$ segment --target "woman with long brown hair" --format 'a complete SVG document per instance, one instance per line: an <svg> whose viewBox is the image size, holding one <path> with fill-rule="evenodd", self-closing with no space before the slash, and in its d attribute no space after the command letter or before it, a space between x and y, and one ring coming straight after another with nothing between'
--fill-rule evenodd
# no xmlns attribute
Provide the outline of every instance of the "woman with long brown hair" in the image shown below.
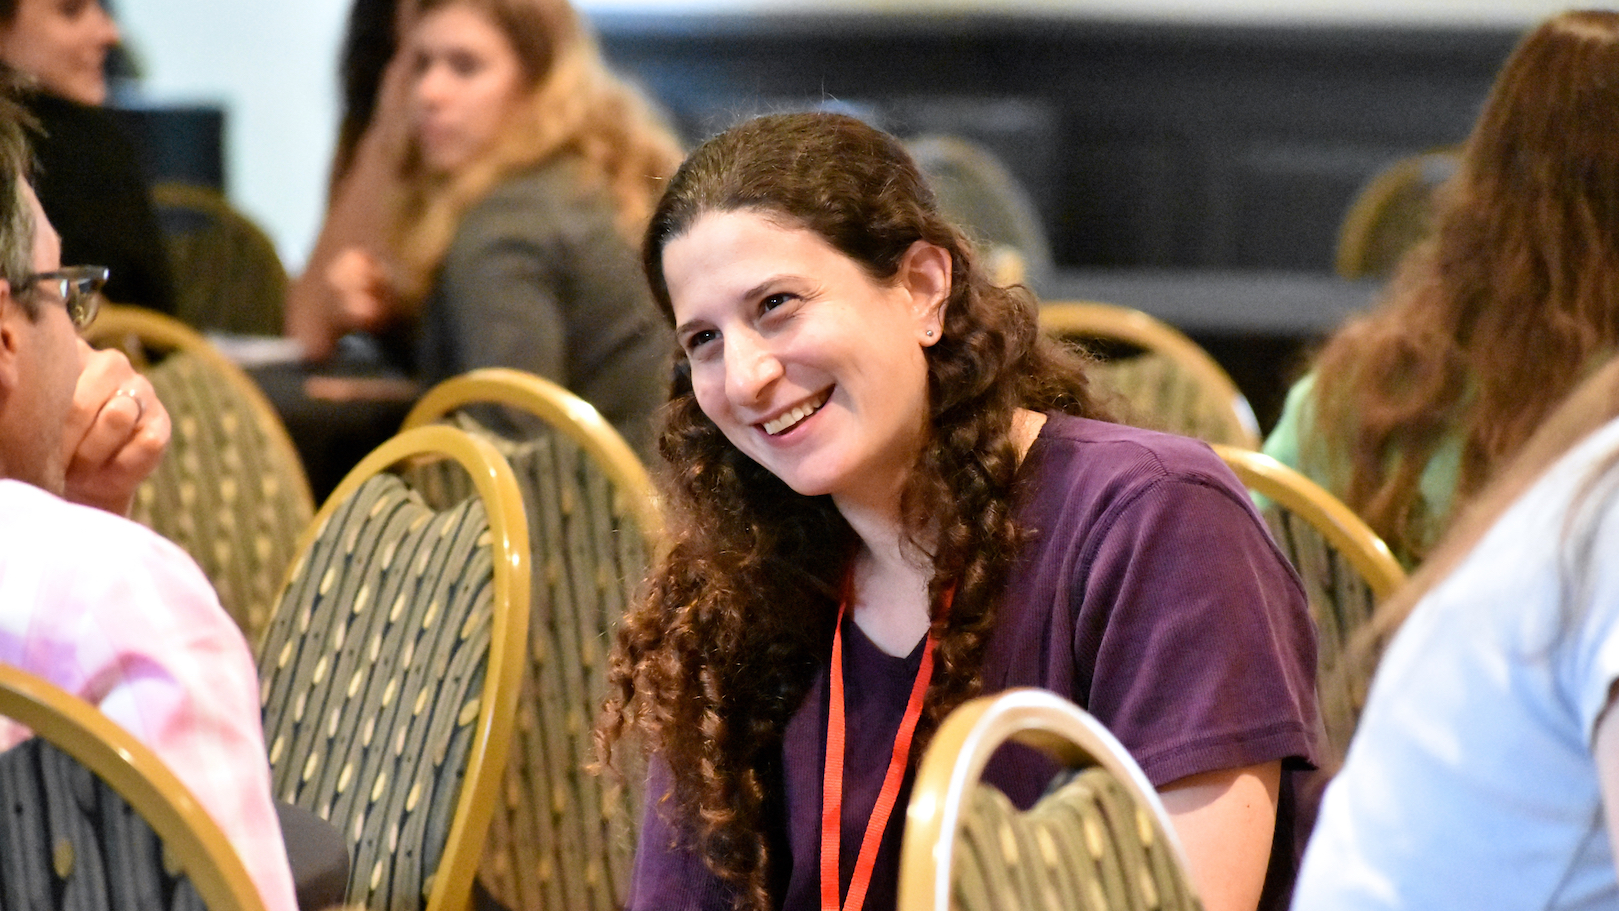
<svg viewBox="0 0 1619 911"><path fill-rule="evenodd" d="M1418 562L1459 505L1479 490L1535 429L1553 405L1619 342L1619 146L1613 128L1619 113L1619 12L1578 10L1554 17L1526 36L1505 63L1464 151L1458 172L1440 191L1435 235L1406 255L1380 307L1340 329L1293 392L1265 451L1316 479L1359 513L1407 565Z"/></svg>
<svg viewBox="0 0 1619 911"><path fill-rule="evenodd" d="M566 0L420 0L400 9L401 46L383 79L382 101L336 190L328 226L288 300L287 329L317 358L330 353L338 337L353 330L372 330L390 341L395 359L426 384L481 366L512 366L549 377L592 403L633 442L644 445L666 371L668 339L638 273L633 248L665 180L679 161L679 146L636 92L610 73L584 23Z"/></svg>
<svg viewBox="0 0 1619 911"><path fill-rule="evenodd" d="M642 265L683 352L660 433L670 538L643 600L624 621L615 649L602 737L607 753L631 736L653 757L630 908L893 908L901 826L874 808L888 805L901 818L916 755L946 713L974 693L1041 685L1086 706L1125 743L1163 794L1208 909L1280 907L1293 877L1294 778L1312 764L1314 641L1301 590L1236 481L1203 443L1099 421L1080 360L1040 334L1031 296L990 283L969 241L938 214L930 191L900 142L850 117L807 113L758 118L710 140L681 166L651 220ZM990 777L1025 805L1040 793L1050 772L1024 759L993 764Z"/></svg>

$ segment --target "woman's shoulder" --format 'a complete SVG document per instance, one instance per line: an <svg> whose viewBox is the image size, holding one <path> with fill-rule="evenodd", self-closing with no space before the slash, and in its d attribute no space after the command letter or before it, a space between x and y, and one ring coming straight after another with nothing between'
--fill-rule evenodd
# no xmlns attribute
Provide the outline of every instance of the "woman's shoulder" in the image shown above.
<svg viewBox="0 0 1619 911"><path fill-rule="evenodd" d="M543 163L515 173L498 182L463 216L457 231L457 242L480 244L497 238L524 239L586 237L597 243L602 238L620 238L615 225L615 211L604 190L587 182L573 163L564 160Z"/></svg>
<svg viewBox="0 0 1619 911"><path fill-rule="evenodd" d="M1030 467L1041 472L1075 476L1091 482L1149 482L1159 479L1202 479L1209 477L1224 482L1231 474L1206 443L1198 439L1121 424L1062 414L1050 414L1030 455L1038 452L1041 458Z"/></svg>
<svg viewBox="0 0 1619 911"><path fill-rule="evenodd" d="M1134 508L1145 508L1151 512L1218 509L1252 513L1252 506L1246 489L1204 441L1120 424L1056 414L1050 415L1018 475L1025 520L1040 525L1065 519L1087 526L1108 516L1117 517Z"/></svg>

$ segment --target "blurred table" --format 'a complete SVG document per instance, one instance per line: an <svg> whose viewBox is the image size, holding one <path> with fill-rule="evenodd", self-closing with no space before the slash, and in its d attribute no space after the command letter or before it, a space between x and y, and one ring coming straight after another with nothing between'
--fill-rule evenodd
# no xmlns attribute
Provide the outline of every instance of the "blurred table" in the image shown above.
<svg viewBox="0 0 1619 911"><path fill-rule="evenodd" d="M1153 315L1191 336L1222 364L1251 402L1263 430L1268 431L1275 423L1288 387L1300 374L1311 351L1349 316L1374 304L1381 283L1346 281L1330 273L1303 272L1158 269L1065 269L1040 282L1036 289L1045 301L1088 300L1130 306Z"/></svg>

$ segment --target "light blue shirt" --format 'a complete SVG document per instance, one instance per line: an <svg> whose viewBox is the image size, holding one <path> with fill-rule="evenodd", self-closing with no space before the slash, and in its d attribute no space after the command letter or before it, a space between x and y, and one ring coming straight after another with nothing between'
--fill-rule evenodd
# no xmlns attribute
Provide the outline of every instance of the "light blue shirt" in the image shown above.
<svg viewBox="0 0 1619 911"><path fill-rule="evenodd" d="M1306 911L1349 909L1576 909L1619 906L1619 895L1593 755L1594 732L1619 673L1619 500L1603 485L1581 502L1600 505L1585 592L1565 591L1571 524L1565 520L1576 497L1584 498L1594 469L1619 452L1619 421L1600 429L1557 464L1506 513L1451 575L1427 594L1401 628L1383 659L1343 769L1328 789L1295 894L1294 908Z"/></svg>

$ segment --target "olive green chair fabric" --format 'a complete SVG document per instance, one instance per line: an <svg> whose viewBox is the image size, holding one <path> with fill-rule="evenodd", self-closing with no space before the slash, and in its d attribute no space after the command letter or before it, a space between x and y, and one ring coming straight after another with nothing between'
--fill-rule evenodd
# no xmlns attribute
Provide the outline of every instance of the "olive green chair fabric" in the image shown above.
<svg viewBox="0 0 1619 911"><path fill-rule="evenodd" d="M222 604L252 643L259 640L298 542L315 509L301 460L275 410L251 379L204 338L171 318L135 308L108 306L85 334L92 345L123 348L143 370L171 417L172 429L168 450L158 468L138 488L130 517L181 546L194 558L215 587Z"/></svg>
<svg viewBox="0 0 1619 911"><path fill-rule="evenodd" d="M0 666L0 715L34 731L36 735L0 754L0 906L11 911L92 911L126 909L149 911L262 911L263 906L248 873L219 828L155 754L95 708L47 682L13 667Z"/></svg>
<svg viewBox="0 0 1619 911"><path fill-rule="evenodd" d="M1195 342L1171 326L1137 309L1093 302L1053 302L1040 306L1040 321L1044 332L1081 348L1097 358L1087 370L1093 384L1116 398L1112 403L1125 423L1257 450L1260 443L1258 423L1251 406L1223 368Z"/></svg>
<svg viewBox="0 0 1619 911"><path fill-rule="evenodd" d="M289 279L272 241L259 226L234 207L216 189L170 182L153 187L153 200L164 237L176 293L175 317L198 330L246 335L277 336L283 332L283 310Z"/></svg>
<svg viewBox="0 0 1619 911"><path fill-rule="evenodd" d="M1357 723L1376 664L1376 654L1360 639L1377 605L1402 585L1407 575L1383 541L1343 503L1309 479L1265 454L1217 445L1214 449L1255 497L1272 536L1300 575L1317 631L1317 679L1319 704L1331 758L1341 761Z"/></svg>
<svg viewBox="0 0 1619 911"><path fill-rule="evenodd" d="M352 858L347 903L381 911L465 909L509 746L528 617L528 545L518 489L508 466L491 445L448 427L429 427L400 434L363 460L339 486L317 516L293 569L259 654L265 730L275 796L328 820L348 838ZM429 458L450 458L470 476L476 495L446 509L434 510L390 468Z"/></svg>
<svg viewBox="0 0 1619 911"><path fill-rule="evenodd" d="M907 141L906 146L935 193L941 213L971 234L984 252L993 278L998 284L1043 283L1054 270L1050 245L1033 199L1011 170L989 149L964 137L949 135L925 135Z"/></svg>
<svg viewBox="0 0 1619 911"><path fill-rule="evenodd" d="M632 865L639 794L614 777L591 774L584 767L594 759L593 724L605 693L607 656L612 634L646 572L659 521L647 474L626 444L590 405L553 383L519 371L490 368L454 378L429 391L406 419L406 427L447 419L493 441L511 462L524 495L534 566L527 659L516 711L517 722L501 797L478 875L483 888L508 908L611 911L624 905ZM496 403L538 419L538 428L525 440L510 440L487 431L467 411ZM454 489L439 471L414 480L435 501Z"/></svg>
<svg viewBox="0 0 1619 911"><path fill-rule="evenodd" d="M1078 707L1045 690L1017 689L968 702L949 716L924 754L910 802L902 845L899 902L900 911L1120 911L1197 911L1201 906L1187 877L1184 857L1162 805L1133 760L1101 725ZM1068 769L1031 809L1019 812L1001 792L978 779L994 749L1010 739L1043 750Z"/></svg>

